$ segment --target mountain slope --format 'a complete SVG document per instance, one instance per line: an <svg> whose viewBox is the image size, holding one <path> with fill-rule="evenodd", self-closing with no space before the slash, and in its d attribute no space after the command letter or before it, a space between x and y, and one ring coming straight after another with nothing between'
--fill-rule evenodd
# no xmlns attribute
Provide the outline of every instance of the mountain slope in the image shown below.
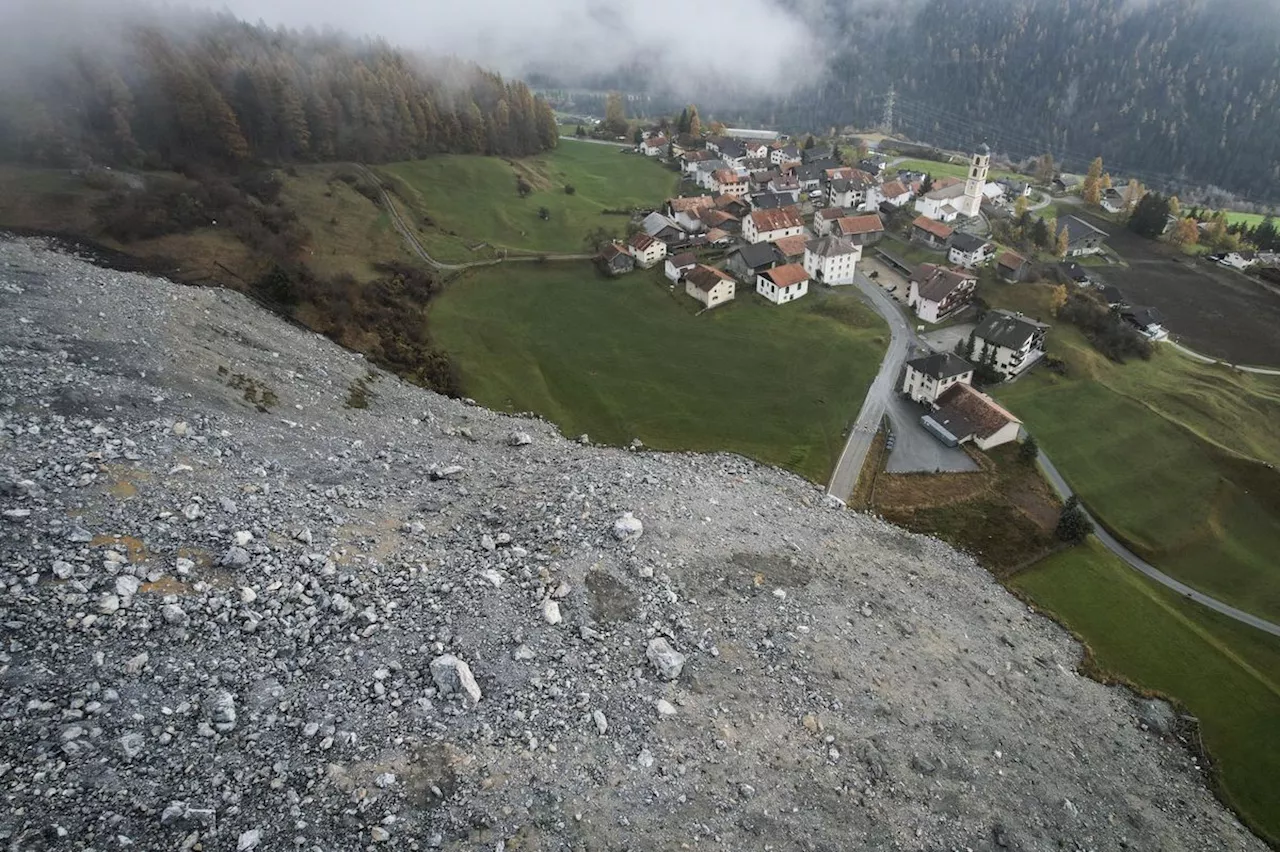
<svg viewBox="0 0 1280 852"><path fill-rule="evenodd" d="M832 509L800 479L729 456L665 455L576 446L542 424L498 415L403 384L335 346L257 309L237 294L96 269L28 242L0 243L0 617L7 629L0 680L0 779L9 801L0 832L14 847L90 846L356 849L378 841L453 849L671 848L713 842L735 849L1148 847L1174 850L1263 849L1212 797L1181 746L1138 728L1155 711L1073 672L1081 648L1007 594L971 558L863 515ZM644 523L638 539L614 534L625 511ZM481 697L474 703L450 654L469 665ZM678 673L660 646L659 637L687 658Z"/></svg>

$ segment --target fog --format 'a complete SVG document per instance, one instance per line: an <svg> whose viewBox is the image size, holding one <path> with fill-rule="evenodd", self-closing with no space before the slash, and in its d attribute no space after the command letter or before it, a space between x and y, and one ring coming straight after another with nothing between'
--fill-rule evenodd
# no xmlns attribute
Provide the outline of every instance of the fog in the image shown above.
<svg viewBox="0 0 1280 852"><path fill-rule="evenodd" d="M465 0L188 0L182 3L150 4L171 18L184 7L230 12L247 21L300 29L333 29L357 36L382 37L396 46L427 53L454 55L513 76L539 70L567 80L578 80L641 69L639 75L652 87L675 93L695 93L704 87L745 93L778 94L800 81L812 81L819 66L815 37L793 6L770 0L735 0L731 4L654 0ZM138 0L0 0L0 54L32 56L57 42L112 30L98 28L98 22L148 5Z"/></svg>
<svg viewBox="0 0 1280 852"><path fill-rule="evenodd" d="M800 19L774 0L735 0L731 3L691 3L684 0L546 0L369 0L357 3L329 0L228 0L224 6L243 18L296 26L331 26L351 33L382 36L402 46L458 55L511 75L543 69L578 78L602 75L640 64L647 79L677 90L694 89L709 75L722 78L723 83L772 93L788 87L797 66L802 67L812 36Z"/></svg>

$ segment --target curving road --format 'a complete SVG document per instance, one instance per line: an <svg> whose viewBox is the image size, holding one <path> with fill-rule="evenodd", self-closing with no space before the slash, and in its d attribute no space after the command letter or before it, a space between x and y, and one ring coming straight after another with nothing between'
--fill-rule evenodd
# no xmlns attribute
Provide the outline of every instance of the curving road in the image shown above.
<svg viewBox="0 0 1280 852"><path fill-rule="evenodd" d="M851 495L857 483L875 434L887 409L887 404L907 354L917 338L898 306L882 289L858 273L855 283L890 327L891 341L827 487L827 494L844 501ZM1280 637L1280 625L1219 601L1162 572L1132 552L1095 522L1095 535L1104 546L1131 567L1158 583L1208 608L1239 622ZM1037 463L1055 490L1064 501L1074 493L1045 452L1040 451Z"/></svg>
<svg viewBox="0 0 1280 852"><path fill-rule="evenodd" d="M557 254L508 256L462 263L447 263L435 259L426 250L402 216L391 197L375 174L363 164L355 163L354 167L370 179L377 188L383 205L390 215L392 223L412 252L434 269L444 271L455 271L471 268L496 265L508 262L528 262L590 260L595 255L587 254Z"/></svg>
<svg viewBox="0 0 1280 852"><path fill-rule="evenodd" d="M1163 573L1136 555L1095 522L1094 533L1101 543L1127 564L1154 581L1206 607L1235 620L1276 636L1280 636L1280 625L1269 621L1215 599ZM1040 452L1038 464L1057 493L1065 500L1073 493L1063 477L1045 454Z"/></svg>
<svg viewBox="0 0 1280 852"><path fill-rule="evenodd" d="M857 418L850 430L844 447L831 476L826 493L842 501L847 500L855 488L876 433L887 410L888 401L912 345L917 338L901 312L882 288L870 281L859 271L855 276L855 284L890 327L891 340L876 376L869 389Z"/></svg>

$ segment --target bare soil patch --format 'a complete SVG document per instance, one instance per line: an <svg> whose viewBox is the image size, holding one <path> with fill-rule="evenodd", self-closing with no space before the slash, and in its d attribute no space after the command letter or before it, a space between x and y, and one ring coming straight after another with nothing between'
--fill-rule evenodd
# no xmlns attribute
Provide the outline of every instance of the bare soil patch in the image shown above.
<svg viewBox="0 0 1280 852"><path fill-rule="evenodd" d="M1117 224L1078 211L1081 217L1111 234L1107 242L1130 264L1128 268L1117 266L1100 267L1097 271L1102 278L1120 288L1131 303L1156 307L1165 315L1167 327L1187 346L1208 355L1240 364L1274 366L1280 364L1280 297L1248 276L1201 259L1193 259L1175 252L1168 246L1143 239Z"/></svg>

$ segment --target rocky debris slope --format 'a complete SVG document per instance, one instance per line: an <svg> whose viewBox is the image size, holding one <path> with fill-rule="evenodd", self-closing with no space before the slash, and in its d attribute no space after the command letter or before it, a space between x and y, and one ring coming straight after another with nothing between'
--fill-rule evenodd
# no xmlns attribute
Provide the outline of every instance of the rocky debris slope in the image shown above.
<svg viewBox="0 0 1280 852"><path fill-rule="evenodd" d="M1186 751L1144 729L1135 699L1075 674L1081 650L1061 629L1016 602L971 560L942 544L827 505L818 490L794 477L729 455L666 455L578 446L539 421L510 418L406 386L329 343L266 314L236 295L103 270L29 242L0 242L0 753L0 839L11 849L448 849L452 850L1263 849L1212 796Z"/></svg>

